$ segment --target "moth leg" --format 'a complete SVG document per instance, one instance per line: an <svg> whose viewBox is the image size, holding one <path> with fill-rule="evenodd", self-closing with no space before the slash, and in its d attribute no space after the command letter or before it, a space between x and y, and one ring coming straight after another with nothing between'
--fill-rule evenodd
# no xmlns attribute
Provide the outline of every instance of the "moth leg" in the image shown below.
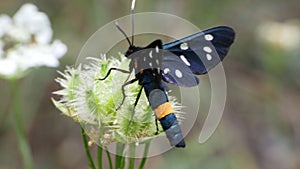
<svg viewBox="0 0 300 169"><path fill-rule="evenodd" d="M116 111L120 109L120 108L123 104L125 100L126 97L125 92L125 86L126 86L135 82L139 79L136 78L134 79L133 79L127 82L122 85L122 93L123 97L121 103L116 109Z"/></svg>
<svg viewBox="0 0 300 169"><path fill-rule="evenodd" d="M155 135L157 135L159 131L158 126L158 120L156 116L155 115L155 120L156 130Z"/></svg>
<svg viewBox="0 0 300 169"><path fill-rule="evenodd" d="M108 72L105 76L104 78L99 78L95 80L100 80L101 81L106 79L110 74L112 70L121 71L119 72L126 73L130 73L130 71L117 68L110 68Z"/></svg>
<svg viewBox="0 0 300 169"><path fill-rule="evenodd" d="M130 125L133 119L135 111L135 109L137 105L141 95L143 89L143 85L141 88L142 89L140 89L136 99L131 113L132 113L131 116L129 123L129 125Z"/></svg>
<svg viewBox="0 0 300 169"><path fill-rule="evenodd" d="M126 83L128 81L131 75L131 73L129 73L129 74L125 81L123 82Z"/></svg>

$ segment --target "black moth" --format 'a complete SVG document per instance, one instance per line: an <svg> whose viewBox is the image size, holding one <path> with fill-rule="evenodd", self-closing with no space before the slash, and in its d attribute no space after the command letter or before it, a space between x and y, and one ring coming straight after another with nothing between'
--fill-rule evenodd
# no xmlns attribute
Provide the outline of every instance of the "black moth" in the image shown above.
<svg viewBox="0 0 300 169"><path fill-rule="evenodd" d="M198 85L199 81L195 75L200 75L205 74L223 60L235 38L235 33L233 29L229 27L223 26L214 27L194 34L182 39L171 42L163 45L161 40L156 40L145 47L136 47L133 43L133 35L131 42L122 29L116 24L117 28L124 34L130 46L124 55L131 60L129 66L129 70L124 70L116 68L110 68L110 69L105 77L98 80L105 80L109 75L112 70L114 70L131 74L134 70L135 74L135 78L127 81L122 85L123 99L120 105L122 105L126 97L124 87L137 81L142 86L137 96L132 113L131 120L134 114L134 109L137 104L143 89L153 110L155 111L156 117L160 122L171 145L178 147L185 147L185 142L178 122L171 105L168 101L168 97L166 93L167 88L164 82L186 87L190 87Z"/></svg>

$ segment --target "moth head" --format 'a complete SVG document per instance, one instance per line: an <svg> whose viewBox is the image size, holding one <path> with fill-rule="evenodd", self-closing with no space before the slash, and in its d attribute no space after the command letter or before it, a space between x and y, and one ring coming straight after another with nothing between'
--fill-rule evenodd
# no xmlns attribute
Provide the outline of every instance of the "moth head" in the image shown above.
<svg viewBox="0 0 300 169"><path fill-rule="evenodd" d="M141 47L138 47L131 45L130 46L127 51L126 51L124 55L127 57L131 57L129 56L136 52L142 49Z"/></svg>

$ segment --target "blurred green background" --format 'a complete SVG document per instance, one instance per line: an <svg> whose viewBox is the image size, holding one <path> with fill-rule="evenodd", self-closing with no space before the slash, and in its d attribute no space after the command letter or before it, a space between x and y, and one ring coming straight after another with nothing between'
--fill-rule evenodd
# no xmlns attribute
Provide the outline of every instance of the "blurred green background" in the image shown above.
<svg viewBox="0 0 300 169"><path fill-rule="evenodd" d="M186 139L188 146L184 149L174 149L159 156L149 158L146 168L199 169L300 169L300 163L300 75L300 0L222 0L217 1L207 0L159 0L145 1L137 0L136 12L161 12L170 13L186 19L202 29L219 25L229 25L235 29L237 34L236 39L228 56L223 63L227 78L228 91L226 107L221 123L212 137L204 144L198 144L199 132L203 124L206 114L201 112L196 123ZM46 68L39 68L24 78L20 80L22 100L22 109L24 114L27 133L32 149L35 162L38 169L81 169L88 168L88 163L85 156L81 138L79 125L68 118L61 115L51 102L52 92L60 88L54 80L58 75L56 69ZM100 27L113 20L128 14L131 2L127 0L44 0L33 1L11 0L0 0L0 13L5 13L12 16L24 2L34 2L40 10L48 14L52 24L55 38L61 39L68 47L68 53L61 61L61 65L58 69L63 70L65 66L74 64L81 47L89 37ZM20 169L22 166L10 113L11 99L8 84L5 80L0 79L0 169Z"/></svg>

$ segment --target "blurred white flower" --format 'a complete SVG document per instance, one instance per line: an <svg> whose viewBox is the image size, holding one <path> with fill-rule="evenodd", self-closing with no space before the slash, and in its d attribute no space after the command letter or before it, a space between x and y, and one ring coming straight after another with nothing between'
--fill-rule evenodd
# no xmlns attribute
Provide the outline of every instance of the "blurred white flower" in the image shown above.
<svg viewBox="0 0 300 169"><path fill-rule="evenodd" d="M4 14L0 15L0 76L7 78L17 78L23 76L30 68L42 66L55 67L59 66L59 60L67 51L67 47L59 40L55 40L51 43L52 39L53 33L50 22L48 17L45 13L38 11L38 9L35 5L31 4L24 4L16 13L12 18Z"/></svg>
<svg viewBox="0 0 300 169"><path fill-rule="evenodd" d="M0 33L0 37L1 37L10 29L12 25L12 21L10 17L7 15L2 14L1 16L0 14L0 26L1 24Z"/></svg>
<svg viewBox="0 0 300 169"><path fill-rule="evenodd" d="M266 22L258 26L258 36L261 41L268 43L276 47L279 47L285 50L292 50L299 49L300 41L300 22L296 20L289 20L285 22Z"/></svg>
<svg viewBox="0 0 300 169"><path fill-rule="evenodd" d="M0 43L0 56L2 56L4 52L3 50L4 44L1 40Z"/></svg>
<svg viewBox="0 0 300 169"><path fill-rule="evenodd" d="M50 22L48 17L45 13L41 12L39 12L37 7L32 4L25 4L20 8L18 12L14 15L13 20L16 26L16 27L21 28L28 33L35 35L35 40L39 43L45 44L50 42L52 38L52 31Z"/></svg>

